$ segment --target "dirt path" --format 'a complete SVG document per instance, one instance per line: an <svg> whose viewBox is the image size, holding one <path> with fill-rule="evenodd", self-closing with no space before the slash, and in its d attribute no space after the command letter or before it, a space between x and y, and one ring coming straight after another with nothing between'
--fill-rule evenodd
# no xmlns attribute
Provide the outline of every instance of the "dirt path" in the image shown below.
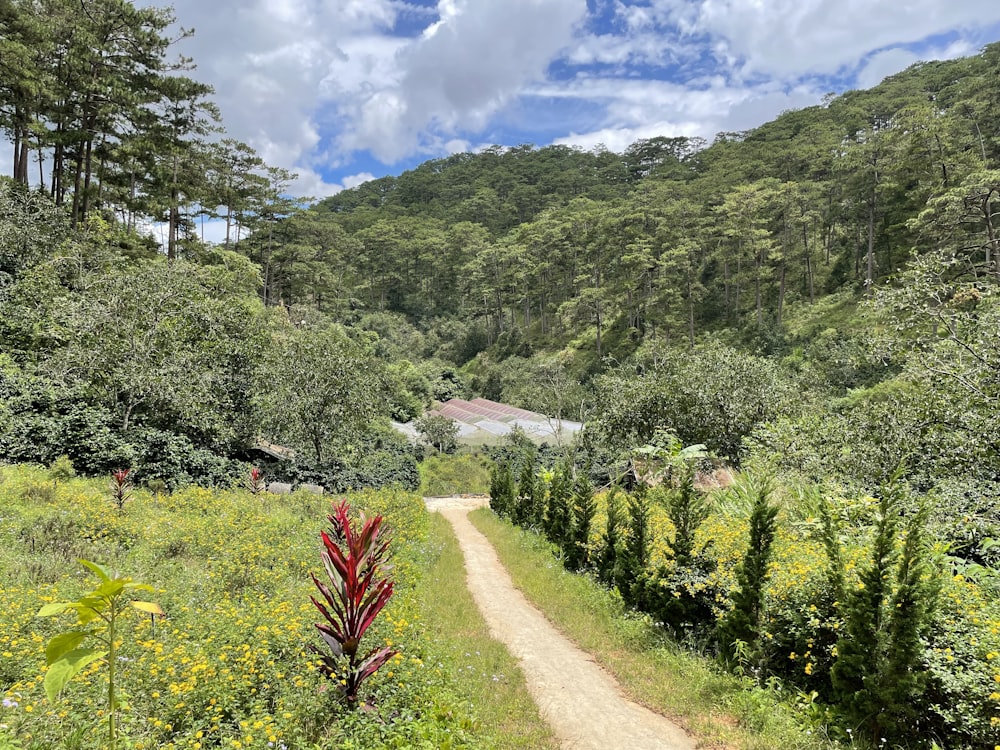
<svg viewBox="0 0 1000 750"><path fill-rule="evenodd" d="M563 748L607 750L612 748L686 750L694 750L695 742L673 723L625 698L615 680L593 661L592 657L571 643L516 589L489 542L466 517L470 509L484 505L486 501L476 498L427 498L429 510L440 512L453 526L465 559L468 587L487 621L492 635L507 646L519 661L526 676L529 690L546 720L551 724Z"/></svg>

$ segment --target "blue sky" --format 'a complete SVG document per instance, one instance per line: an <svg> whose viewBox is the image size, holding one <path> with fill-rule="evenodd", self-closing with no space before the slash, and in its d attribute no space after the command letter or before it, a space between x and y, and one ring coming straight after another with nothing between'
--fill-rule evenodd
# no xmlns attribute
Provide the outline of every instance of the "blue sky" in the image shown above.
<svg viewBox="0 0 1000 750"><path fill-rule="evenodd" d="M196 29L194 37L177 46L199 66L192 75L214 86L228 134L251 144L271 164L298 172L295 193L322 197L374 177L398 173L428 159L487 146L564 143L589 149L601 144L618 152L636 139L658 135L696 135L711 139L718 131L751 128L787 109L817 104L825 93L869 86L919 60L949 58L975 53L985 44L1000 39L1000 3L965 0L573 0L173 0L179 24Z"/></svg>

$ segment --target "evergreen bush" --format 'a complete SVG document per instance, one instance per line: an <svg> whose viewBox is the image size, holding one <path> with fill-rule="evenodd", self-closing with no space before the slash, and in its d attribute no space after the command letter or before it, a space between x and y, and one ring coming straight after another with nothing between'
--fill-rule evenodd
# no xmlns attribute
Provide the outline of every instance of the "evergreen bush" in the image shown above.
<svg viewBox="0 0 1000 750"><path fill-rule="evenodd" d="M739 644L746 644L746 655L763 669L766 664L766 654L761 642L760 633L764 615L765 589L768 580L772 546L777 528L777 508L770 504L771 485L768 481L760 481L736 488L737 492L746 496L752 501L750 520L749 544L742 560L736 571L737 588L730 595L732 607L719 624L717 637L720 652L726 661L731 661L742 648Z"/></svg>
<svg viewBox="0 0 1000 750"><path fill-rule="evenodd" d="M927 681L921 640L929 631L937 597L937 588L930 551L925 539L926 509L922 508L905 521L901 546L899 540L901 518L900 511L906 500L906 491L897 473L882 491L869 560L860 571L857 583L849 589L844 604L844 626L831 676L835 697L849 723L861 729L869 740L876 742L884 737L893 742L912 737L922 722L922 714L917 709Z"/></svg>

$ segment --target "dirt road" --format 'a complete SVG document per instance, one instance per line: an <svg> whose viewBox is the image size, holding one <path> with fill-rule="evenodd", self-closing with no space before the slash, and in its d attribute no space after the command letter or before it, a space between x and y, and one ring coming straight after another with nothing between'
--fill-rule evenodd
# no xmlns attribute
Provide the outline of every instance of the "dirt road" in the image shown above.
<svg viewBox="0 0 1000 750"><path fill-rule="evenodd" d="M592 657L569 642L514 586L487 539L472 525L466 516L470 509L484 505L485 501L478 498L427 498L428 509L441 513L453 526L465 558L468 587L487 621L492 635L507 646L519 661L531 692L543 715L553 728L563 748L605 750L624 748L631 750L694 750L695 742L674 723L626 699L615 680L593 661Z"/></svg>

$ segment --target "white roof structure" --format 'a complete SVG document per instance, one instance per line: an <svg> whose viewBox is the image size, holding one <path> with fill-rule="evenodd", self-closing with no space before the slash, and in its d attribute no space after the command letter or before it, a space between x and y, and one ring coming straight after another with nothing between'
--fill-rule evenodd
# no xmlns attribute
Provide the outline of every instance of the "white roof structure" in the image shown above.
<svg viewBox="0 0 1000 750"><path fill-rule="evenodd" d="M568 420L561 420L541 414L484 399L478 398L473 400L451 399L427 413L443 415L458 425L458 444L472 446L497 445L516 428L520 428L531 441L537 444L568 443L583 427L582 423ZM417 432L410 422L406 425L394 425L409 437Z"/></svg>

